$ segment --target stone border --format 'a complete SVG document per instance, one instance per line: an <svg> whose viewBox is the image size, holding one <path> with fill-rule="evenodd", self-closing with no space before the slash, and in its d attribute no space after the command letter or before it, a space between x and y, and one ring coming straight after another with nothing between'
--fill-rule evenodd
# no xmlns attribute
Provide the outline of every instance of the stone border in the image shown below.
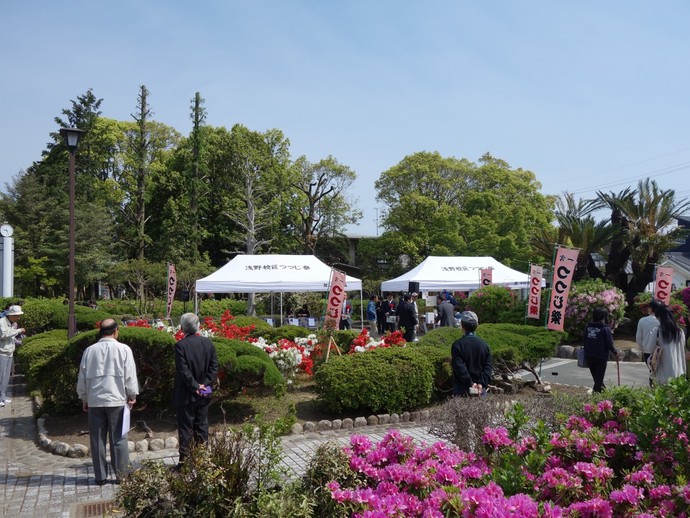
<svg viewBox="0 0 690 518"><path fill-rule="evenodd" d="M577 352L582 346L564 345L560 345L555 347L554 353L556 358L573 359L577 359ZM624 353L620 361L633 362L643 362L643 356L641 350L635 346L623 352ZM615 339L614 344L615 346Z"/></svg>
<svg viewBox="0 0 690 518"><path fill-rule="evenodd" d="M90 454L90 447L77 443L71 445L64 442L51 440L48 436L48 432L45 425L47 413L37 419L37 443L39 447L45 451L53 454L71 458L87 458ZM148 439L144 439L137 441L128 441L128 451L131 453L136 452L141 453L149 451L158 451L166 449L178 449L178 439L175 437L169 437L165 439L158 438ZM32 400L35 409L39 406L38 400L35 396Z"/></svg>
<svg viewBox="0 0 690 518"><path fill-rule="evenodd" d="M296 423L292 425L290 435L295 435L307 433L315 433L336 430L351 430L368 426L395 424L411 422L420 422L429 421L430 417L430 410L422 410L420 411L386 414L371 415L368 417L363 417L328 420L321 420L316 423L311 421L307 421L302 424Z"/></svg>

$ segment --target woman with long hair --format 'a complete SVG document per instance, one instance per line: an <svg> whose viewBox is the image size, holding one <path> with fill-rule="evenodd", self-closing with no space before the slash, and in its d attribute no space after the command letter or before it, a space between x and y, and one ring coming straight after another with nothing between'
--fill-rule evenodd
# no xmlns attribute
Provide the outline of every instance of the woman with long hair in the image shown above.
<svg viewBox="0 0 690 518"><path fill-rule="evenodd" d="M655 374L655 379L658 384L664 384L670 379L684 375L686 371L685 342L685 335L683 331L677 324L668 306L662 304L655 309L655 315L659 322L657 338L657 344L662 350L660 359Z"/></svg>

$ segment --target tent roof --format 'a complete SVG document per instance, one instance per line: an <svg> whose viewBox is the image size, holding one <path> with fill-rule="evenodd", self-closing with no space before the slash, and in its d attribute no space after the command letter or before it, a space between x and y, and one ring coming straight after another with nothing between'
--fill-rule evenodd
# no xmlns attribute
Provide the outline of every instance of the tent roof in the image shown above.
<svg viewBox="0 0 690 518"><path fill-rule="evenodd" d="M202 293L249 293L327 291L329 285L332 268L312 255L238 255L218 270L206 277L196 281L196 291ZM361 290L362 285L361 280L347 275L346 280L347 290Z"/></svg>
<svg viewBox="0 0 690 518"><path fill-rule="evenodd" d="M429 256L420 264L406 273L394 279L382 282L382 291L407 291L410 281L419 282L419 289L423 291L441 291L445 289L459 291L475 290L480 288L480 270L484 268L492 268L492 283L514 289L529 288L529 275L509 268L491 257L451 257Z"/></svg>

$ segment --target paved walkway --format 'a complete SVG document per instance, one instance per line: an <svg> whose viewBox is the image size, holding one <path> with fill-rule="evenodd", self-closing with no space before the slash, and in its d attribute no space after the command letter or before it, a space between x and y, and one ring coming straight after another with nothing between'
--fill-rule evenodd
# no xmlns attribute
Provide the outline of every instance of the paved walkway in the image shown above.
<svg viewBox="0 0 690 518"><path fill-rule="evenodd" d="M75 515L76 504L107 501L113 499L118 486L111 483L101 486L95 486L90 459L71 459L44 452L36 446L36 423L32 413L32 401L25 392L22 376L18 375L13 380L10 390L11 403L0 409L0 481L2 485L0 504L0 517L14 518L18 517L67 518ZM345 445L352 433L365 434L375 441L381 440L389 428L398 428L417 442L433 443L438 439L427 433L423 425L415 423L404 423L397 425L368 426L352 431L343 430L283 437L284 463L297 475L302 474L314 451L322 444L334 440ZM170 465L177 463L177 451L164 450L159 452L131 453L130 460L136 466L146 459L160 459ZM85 514L84 516L100 516L100 514Z"/></svg>

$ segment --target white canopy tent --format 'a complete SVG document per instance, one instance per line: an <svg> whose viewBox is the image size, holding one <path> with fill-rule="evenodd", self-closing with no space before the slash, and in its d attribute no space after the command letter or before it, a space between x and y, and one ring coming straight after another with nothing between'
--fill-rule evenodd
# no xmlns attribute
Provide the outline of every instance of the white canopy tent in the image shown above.
<svg viewBox="0 0 690 518"><path fill-rule="evenodd" d="M384 281L381 286L383 292L398 291L407 291L410 282L418 282L420 291L434 291L439 292L445 289L452 291L467 291L480 289L480 269L492 268L492 285L506 286L511 289L525 289L529 287L529 275L509 268L491 257L451 257L429 256L421 263L411 270L395 279Z"/></svg>
<svg viewBox="0 0 690 518"><path fill-rule="evenodd" d="M271 293L328 291L332 268L312 255L238 255L218 270L206 277L196 281L196 293ZM359 291L362 300L362 280L346 275L346 291ZM281 320L282 316L282 294L281 296Z"/></svg>

